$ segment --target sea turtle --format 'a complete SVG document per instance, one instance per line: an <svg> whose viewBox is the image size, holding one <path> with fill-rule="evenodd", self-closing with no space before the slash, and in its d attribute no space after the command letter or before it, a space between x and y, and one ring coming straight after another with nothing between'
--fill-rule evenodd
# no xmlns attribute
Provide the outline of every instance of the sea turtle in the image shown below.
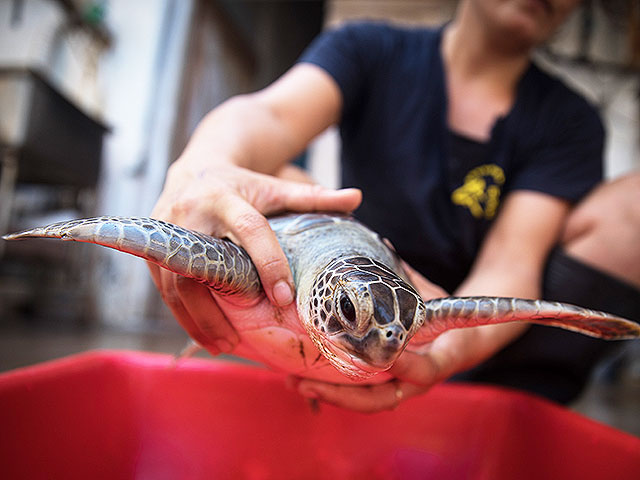
<svg viewBox="0 0 640 480"><path fill-rule="evenodd" d="M612 315L565 304L544 301L494 297L440 298L424 301L409 281L394 251L386 246L379 236L351 217L328 214L291 214L270 218L270 223L290 263L296 288L297 302L288 308L274 308L263 292L256 270L247 253L229 240L216 238L151 218L100 217L63 222L4 236L8 240L36 237L49 237L100 244L144 258L180 275L194 279L210 287L222 310L242 339L233 353L297 375L341 383L355 381L375 383L389 379L385 373L404 349L418 350L447 329L519 321L558 326L597 337L616 339L640 337L640 325Z"/></svg>

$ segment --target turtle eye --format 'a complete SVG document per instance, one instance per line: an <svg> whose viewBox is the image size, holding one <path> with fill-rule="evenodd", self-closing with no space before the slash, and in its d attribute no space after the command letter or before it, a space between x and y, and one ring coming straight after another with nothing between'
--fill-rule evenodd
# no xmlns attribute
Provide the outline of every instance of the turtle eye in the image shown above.
<svg viewBox="0 0 640 480"><path fill-rule="evenodd" d="M343 293L340 298L339 303L340 310L343 317L350 323L354 323L356 319L356 312L353 304L346 294Z"/></svg>

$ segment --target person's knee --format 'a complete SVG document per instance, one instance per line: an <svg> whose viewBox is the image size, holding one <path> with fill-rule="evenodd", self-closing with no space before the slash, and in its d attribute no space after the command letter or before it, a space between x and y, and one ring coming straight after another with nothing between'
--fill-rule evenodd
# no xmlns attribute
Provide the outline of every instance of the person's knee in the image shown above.
<svg viewBox="0 0 640 480"><path fill-rule="evenodd" d="M621 227L640 228L640 170L619 178L615 180L603 183L597 187L573 209L568 218L563 237L563 244L566 244L584 235L588 235L590 231L601 227L620 224Z"/></svg>
<svg viewBox="0 0 640 480"><path fill-rule="evenodd" d="M570 213L561 240L562 247L568 254L587 263L624 279L640 287L640 213L640 171L623 176L613 181L604 183L595 189Z"/></svg>

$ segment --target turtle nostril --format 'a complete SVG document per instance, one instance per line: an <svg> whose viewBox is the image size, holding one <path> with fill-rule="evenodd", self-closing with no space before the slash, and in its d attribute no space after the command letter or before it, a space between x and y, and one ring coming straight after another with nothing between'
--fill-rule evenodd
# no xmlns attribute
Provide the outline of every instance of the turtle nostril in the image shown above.
<svg viewBox="0 0 640 480"><path fill-rule="evenodd" d="M404 332L401 327L393 326L386 329L384 335L387 341L391 342L396 341L402 342L404 339Z"/></svg>

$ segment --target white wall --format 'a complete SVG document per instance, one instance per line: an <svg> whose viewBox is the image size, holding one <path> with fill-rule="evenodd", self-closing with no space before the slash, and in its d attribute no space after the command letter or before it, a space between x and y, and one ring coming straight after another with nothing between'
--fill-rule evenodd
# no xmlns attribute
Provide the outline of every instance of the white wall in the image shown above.
<svg viewBox="0 0 640 480"><path fill-rule="evenodd" d="M104 115L112 130L106 141L103 159L104 163L98 201L98 214L143 216L149 214L160 192L168 164L173 122L177 108L177 100L192 4L191 0L111 0L108 5L107 24L114 37L113 47L104 59L101 70L104 89ZM144 307L151 284L149 273L144 262L113 251L101 250L97 271L99 286L99 312L102 322L114 326L134 329L144 327Z"/></svg>

